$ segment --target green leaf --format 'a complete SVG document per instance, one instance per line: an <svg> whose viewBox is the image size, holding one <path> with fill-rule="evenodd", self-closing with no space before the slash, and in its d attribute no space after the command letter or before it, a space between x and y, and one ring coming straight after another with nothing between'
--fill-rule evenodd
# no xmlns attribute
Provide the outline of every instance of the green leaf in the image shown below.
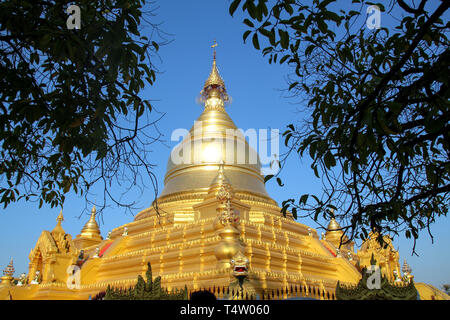
<svg viewBox="0 0 450 320"><path fill-rule="evenodd" d="M328 29L327 25L323 20L319 20L318 23L318 27L321 32L325 34L326 32L327 34Z"/></svg>
<svg viewBox="0 0 450 320"><path fill-rule="evenodd" d="M282 64L290 57L289 53L288 55L286 55L280 59L279 63Z"/></svg>
<svg viewBox="0 0 450 320"><path fill-rule="evenodd" d="M252 39L253 45L255 48L255 49L259 50L260 48L259 44L258 37L257 33L255 32Z"/></svg>
<svg viewBox="0 0 450 320"><path fill-rule="evenodd" d="M259 28L258 31L263 35L270 39L271 35L271 32L263 28Z"/></svg>
<svg viewBox="0 0 450 320"><path fill-rule="evenodd" d="M244 25L245 24L250 27L253 28L254 28L254 24L248 19L246 19L248 18L244 19L243 23L244 21Z"/></svg>
<svg viewBox="0 0 450 320"><path fill-rule="evenodd" d="M281 47L284 49L288 49L289 45L289 36L288 32L285 31L281 29L279 29L278 32L279 32L280 40Z"/></svg>
<svg viewBox="0 0 450 320"><path fill-rule="evenodd" d="M291 5L287 3L284 3L284 7L286 11L287 11L289 15L292 15L294 11Z"/></svg>
<svg viewBox="0 0 450 320"><path fill-rule="evenodd" d="M285 185L281 182L283 181L278 177L277 178L277 182L279 186L283 187Z"/></svg>
<svg viewBox="0 0 450 320"><path fill-rule="evenodd" d="M425 167L426 174L427 180L431 185L435 185L437 182L437 177L432 167L432 166L429 165Z"/></svg>
<svg viewBox="0 0 450 320"><path fill-rule="evenodd" d="M270 32L270 34L269 41L272 46L275 46L276 44L276 37L275 28L272 28Z"/></svg>
<svg viewBox="0 0 450 320"><path fill-rule="evenodd" d="M327 6L332 2L337 1L335 0L323 0L318 4L318 8L323 9L327 7L325 6Z"/></svg>
<svg viewBox="0 0 450 320"><path fill-rule="evenodd" d="M309 195L310 194L304 194L300 197L299 201L299 205L304 204L302 205L306 205Z"/></svg>
<svg viewBox="0 0 450 320"><path fill-rule="evenodd" d="M316 221L317 221L318 217L318 215L319 215L321 211L320 208L316 208L314 214L313 220Z"/></svg>
<svg viewBox="0 0 450 320"><path fill-rule="evenodd" d="M336 161L334 157L331 153L330 151L327 151L324 158L325 165L329 170L332 166L333 168L336 164Z"/></svg>
<svg viewBox="0 0 450 320"><path fill-rule="evenodd" d="M305 56L308 56L312 53L313 49L317 46L313 44L312 44L310 45L309 45L305 51Z"/></svg>
<svg viewBox="0 0 450 320"><path fill-rule="evenodd" d="M290 132L286 135L285 142L285 146L288 146L288 143L291 137L292 137L292 133Z"/></svg>
<svg viewBox="0 0 450 320"><path fill-rule="evenodd" d="M292 214L295 220L296 218L297 220L298 215L297 217L297 209L298 208L294 207L292 209Z"/></svg>
<svg viewBox="0 0 450 320"><path fill-rule="evenodd" d="M247 38L250 34L252 31L250 30L246 30L248 31L245 31L243 35L243 40L245 44Z"/></svg>
<svg viewBox="0 0 450 320"><path fill-rule="evenodd" d="M314 173L317 178L320 178L318 171L317 166L313 166L312 168L313 168Z"/></svg>
<svg viewBox="0 0 450 320"><path fill-rule="evenodd" d="M229 13L232 17L234 13L238 7L241 1L242 0L237 0L233 1L230 5L229 9Z"/></svg>
<svg viewBox="0 0 450 320"><path fill-rule="evenodd" d="M295 82L291 83L288 90L291 90L299 84L298 82Z"/></svg>

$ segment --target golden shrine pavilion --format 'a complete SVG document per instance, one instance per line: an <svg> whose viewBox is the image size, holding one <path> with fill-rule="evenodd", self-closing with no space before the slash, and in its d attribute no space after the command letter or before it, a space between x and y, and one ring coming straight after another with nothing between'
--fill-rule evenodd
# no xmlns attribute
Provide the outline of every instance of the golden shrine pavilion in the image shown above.
<svg viewBox="0 0 450 320"><path fill-rule="evenodd" d="M182 143L171 152L193 161L174 162L174 157L169 158L162 194L150 207L138 213L132 221L113 230L103 240L96 219L96 210L94 206L89 220L75 239L62 228L63 214L59 214L56 225L52 231L43 231L30 253L28 274L14 280L12 261L5 271L0 284L0 299L88 299L105 290L108 286L128 288L136 283L138 275L144 275L149 261L154 274L161 276L161 284L170 291L187 287L190 292L202 289L210 290L219 298L234 279L233 272L246 272L251 288L260 296L277 290L279 299L299 296L334 300L337 281L342 285L355 286L361 278L361 269L368 266L373 255L378 262L383 275L393 282L400 278L399 254L393 247L389 237L385 239L389 246L381 248L374 233L356 252L353 243L340 246L341 238L346 239L336 219L330 220L326 233L319 237L316 230L296 221L290 216L283 216L277 203L267 194L259 161L249 161L254 151L242 136L228 137L226 129L237 129L225 109L225 104L229 99L224 82L219 73L214 55L212 70L201 92L204 109L196 122L202 124L200 133L193 127ZM414 283L422 299L450 299L448 295L427 284ZM245 161L235 161L239 150L245 150ZM403 268L404 274L411 280L410 270ZM194 148L197 141L204 141L200 148ZM245 261L239 265L236 256ZM212 151L220 156L211 157Z"/></svg>

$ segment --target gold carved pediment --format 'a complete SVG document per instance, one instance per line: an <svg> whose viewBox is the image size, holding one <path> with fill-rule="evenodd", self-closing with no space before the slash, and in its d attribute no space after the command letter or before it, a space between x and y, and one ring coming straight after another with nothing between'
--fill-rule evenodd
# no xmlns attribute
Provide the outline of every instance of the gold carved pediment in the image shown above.
<svg viewBox="0 0 450 320"><path fill-rule="evenodd" d="M43 231L40 236L35 246L31 251L29 257L31 262L37 253L42 254L42 257L45 258L49 257L58 253L74 253L76 249L73 243L71 235L69 234L58 233L54 234L48 231Z"/></svg>
<svg viewBox="0 0 450 320"><path fill-rule="evenodd" d="M29 258L30 258L30 262L35 256L35 255L39 253L42 254L42 258L58 252L58 248L54 240L49 231L47 231L43 230L41 234L34 248L34 249L31 250Z"/></svg>

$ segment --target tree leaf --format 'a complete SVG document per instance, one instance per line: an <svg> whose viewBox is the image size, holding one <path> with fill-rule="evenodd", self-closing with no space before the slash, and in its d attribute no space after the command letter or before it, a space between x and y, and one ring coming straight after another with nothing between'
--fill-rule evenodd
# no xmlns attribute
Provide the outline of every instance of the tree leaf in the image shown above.
<svg viewBox="0 0 450 320"><path fill-rule="evenodd" d="M238 7L241 1L242 0L234 0L230 5L229 9L229 13L232 17L234 13Z"/></svg>
<svg viewBox="0 0 450 320"><path fill-rule="evenodd" d="M265 175L264 182L265 183L270 180L270 179L274 177L274 175L267 175L266 177Z"/></svg>
<svg viewBox="0 0 450 320"><path fill-rule="evenodd" d="M244 18L244 22L243 20L244 24L245 24L250 27L253 28L254 26L254 25L250 20L246 18L245 20Z"/></svg>
<svg viewBox="0 0 450 320"><path fill-rule="evenodd" d="M253 45L255 48L255 49L259 50L260 49L259 45L258 36L256 32L255 32L252 39Z"/></svg>

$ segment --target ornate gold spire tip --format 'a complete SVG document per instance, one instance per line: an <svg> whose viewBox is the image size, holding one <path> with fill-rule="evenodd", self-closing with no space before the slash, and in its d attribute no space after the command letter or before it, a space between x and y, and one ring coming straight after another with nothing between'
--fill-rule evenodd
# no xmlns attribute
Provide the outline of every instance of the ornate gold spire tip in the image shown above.
<svg viewBox="0 0 450 320"><path fill-rule="evenodd" d="M63 210L61 209L59 214L56 219L57 223L55 227L52 231L54 233L65 233L64 229L63 229L61 224L64 219L63 214Z"/></svg>
<svg viewBox="0 0 450 320"><path fill-rule="evenodd" d="M3 271L3 275L8 277L12 277L14 275L15 269L13 265L13 259L11 258L10 262L7 266Z"/></svg>
<svg viewBox="0 0 450 320"><path fill-rule="evenodd" d="M227 177L226 176L224 170L224 162L223 159L219 165L218 173L211 184L211 186L214 185L224 186L223 185L231 186L231 184Z"/></svg>
<svg viewBox="0 0 450 320"><path fill-rule="evenodd" d="M210 47L213 48L213 64L212 69L209 76L204 85L204 89L206 89L211 86L212 87L222 87L224 91L225 89L225 84L219 73L216 63L216 48L218 45L216 41L217 40L214 40L214 44Z"/></svg>
<svg viewBox="0 0 450 320"><path fill-rule="evenodd" d="M210 48L213 48L213 59L215 62L216 58L216 52L215 47L219 46L218 45L216 41L217 40L214 40L214 44L210 46L212 47Z"/></svg>
<svg viewBox="0 0 450 320"><path fill-rule="evenodd" d="M57 218L57 222L60 224L63 220L64 221L63 213L62 208Z"/></svg>

